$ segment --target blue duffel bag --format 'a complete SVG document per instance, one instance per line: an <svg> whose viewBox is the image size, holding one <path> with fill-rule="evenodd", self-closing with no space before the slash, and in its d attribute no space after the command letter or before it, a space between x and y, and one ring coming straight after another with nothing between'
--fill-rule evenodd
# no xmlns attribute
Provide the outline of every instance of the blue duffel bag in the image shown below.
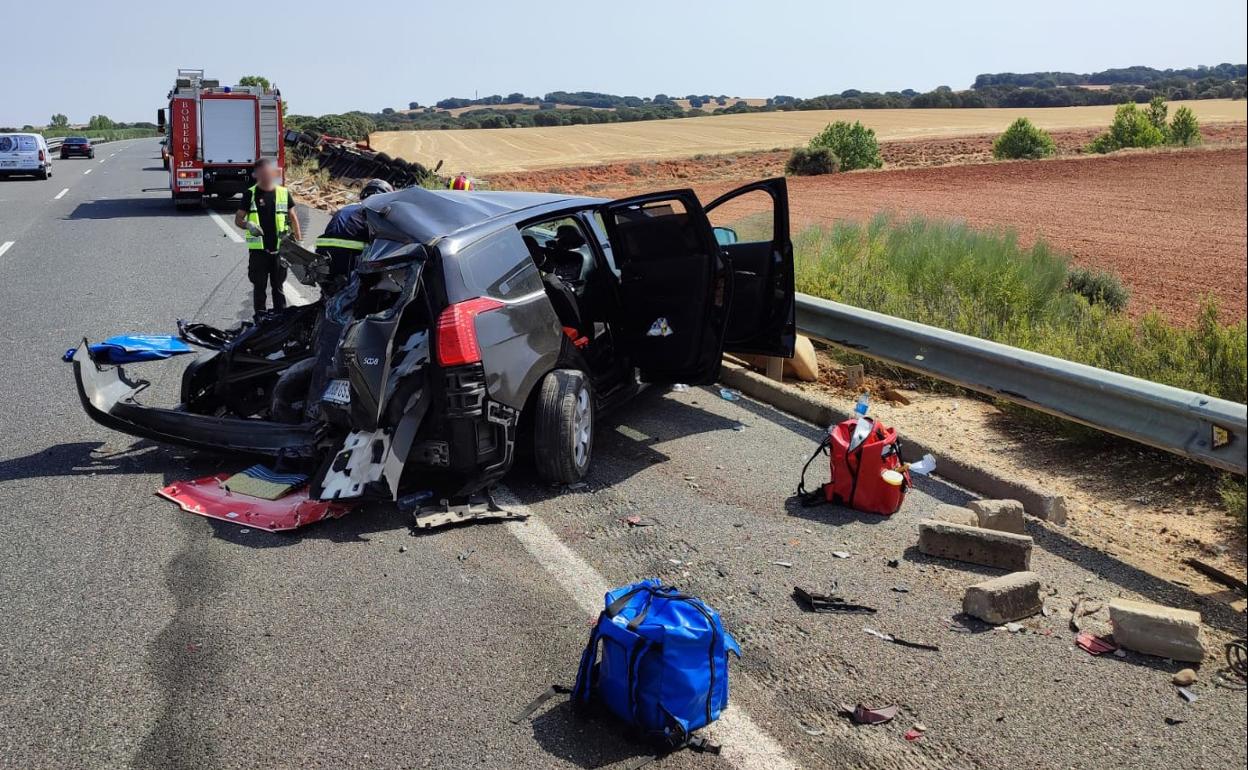
<svg viewBox="0 0 1248 770"><path fill-rule="evenodd" d="M571 701L582 707L596 702L649 739L662 740L672 746L685 745L694 731L715 721L729 702L727 652L742 655L737 641L723 628L719 615L702 601L653 578L607 592L604 611L599 615L580 663Z"/></svg>

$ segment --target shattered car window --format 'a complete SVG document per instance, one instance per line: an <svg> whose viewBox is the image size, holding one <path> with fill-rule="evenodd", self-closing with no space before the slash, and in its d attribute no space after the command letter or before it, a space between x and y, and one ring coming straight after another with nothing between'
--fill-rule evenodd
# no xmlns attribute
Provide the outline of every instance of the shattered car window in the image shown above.
<svg viewBox="0 0 1248 770"><path fill-rule="evenodd" d="M458 259L465 284L479 293L501 299L518 297L542 291L542 283L540 274L517 231L513 230L503 230L478 241L459 254Z"/></svg>

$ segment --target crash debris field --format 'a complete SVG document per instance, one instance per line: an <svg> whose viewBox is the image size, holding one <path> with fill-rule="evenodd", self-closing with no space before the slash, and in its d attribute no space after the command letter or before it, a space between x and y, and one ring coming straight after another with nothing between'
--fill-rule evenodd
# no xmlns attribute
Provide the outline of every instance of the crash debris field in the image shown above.
<svg viewBox="0 0 1248 770"><path fill-rule="evenodd" d="M713 116L674 120L515 129L431 130L372 133L371 146L394 156L431 165L444 160L443 168L452 171L466 170L477 175L507 171L580 165L626 160L686 157L704 153L721 153L793 147L804 144L827 124L837 120L860 121L874 129L881 140L958 136L999 132L1020 116L1047 130L1109 126L1115 106L1060 108L912 109L800 111ZM1248 119L1248 102L1227 100L1173 102L1171 109L1187 103L1203 124Z"/></svg>

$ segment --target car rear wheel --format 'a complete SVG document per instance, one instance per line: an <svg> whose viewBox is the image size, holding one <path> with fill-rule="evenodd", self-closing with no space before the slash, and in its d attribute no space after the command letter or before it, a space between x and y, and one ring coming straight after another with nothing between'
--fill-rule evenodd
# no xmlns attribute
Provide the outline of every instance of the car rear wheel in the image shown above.
<svg viewBox="0 0 1248 770"><path fill-rule="evenodd" d="M594 422L594 402L592 390L586 377L580 370L560 369L546 375L539 387L534 425L534 460L538 476L547 481L566 484L579 481L586 475L592 454Z"/></svg>

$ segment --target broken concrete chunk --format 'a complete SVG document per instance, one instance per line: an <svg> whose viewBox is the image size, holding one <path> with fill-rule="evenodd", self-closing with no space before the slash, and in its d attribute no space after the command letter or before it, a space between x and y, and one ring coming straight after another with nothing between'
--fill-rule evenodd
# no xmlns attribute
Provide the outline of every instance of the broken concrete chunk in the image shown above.
<svg viewBox="0 0 1248 770"><path fill-rule="evenodd" d="M1122 647L1142 653L1189 662L1199 662L1204 658L1205 650L1200 636L1201 618L1198 612L1168 607L1160 605L1126 599L1117 598L1110 601L1109 610L1115 642Z"/></svg>
<svg viewBox="0 0 1248 770"><path fill-rule="evenodd" d="M1065 497L1061 496L1055 496L1044 499L1044 508L1041 514L1044 519L1052 524L1063 525L1067 524L1069 507Z"/></svg>
<svg viewBox="0 0 1248 770"><path fill-rule="evenodd" d="M963 612L993 625L1000 625L1034 615L1041 611L1043 604L1040 594L1040 578L1035 572L1023 571L998 577L970 586L966 591L963 603Z"/></svg>
<svg viewBox="0 0 1248 770"><path fill-rule="evenodd" d="M968 504L968 508L976 513L979 527L1022 535L1026 533L1023 507L1020 501L1005 499L997 500L983 500L973 501Z"/></svg>
<svg viewBox="0 0 1248 770"><path fill-rule="evenodd" d="M933 518L943 521L969 526L978 526L978 517L976 513L970 509L965 507L947 504L939 504Z"/></svg>
<svg viewBox="0 0 1248 770"><path fill-rule="evenodd" d="M1031 537L930 519L924 519L919 522L919 550L926 555L958 560L1013 571L1025 571L1029 569L1033 541Z"/></svg>

